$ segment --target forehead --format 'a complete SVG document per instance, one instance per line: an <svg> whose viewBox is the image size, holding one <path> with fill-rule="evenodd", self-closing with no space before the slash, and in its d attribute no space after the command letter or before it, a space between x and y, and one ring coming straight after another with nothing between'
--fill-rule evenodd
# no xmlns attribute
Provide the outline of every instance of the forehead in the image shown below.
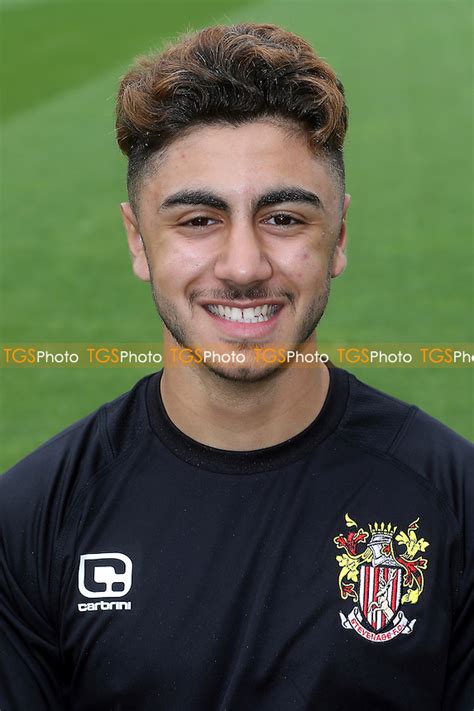
<svg viewBox="0 0 474 711"><path fill-rule="evenodd" d="M288 122L264 119L237 126L225 124L199 126L192 128L151 159L143 180L141 192L143 197L153 195L163 197L178 190L202 188L215 190L230 200L245 196L252 197L275 185L296 185L323 193L327 204L333 192L337 200L339 192L333 170L327 157L323 155L316 155L309 145L308 138L302 129Z"/></svg>

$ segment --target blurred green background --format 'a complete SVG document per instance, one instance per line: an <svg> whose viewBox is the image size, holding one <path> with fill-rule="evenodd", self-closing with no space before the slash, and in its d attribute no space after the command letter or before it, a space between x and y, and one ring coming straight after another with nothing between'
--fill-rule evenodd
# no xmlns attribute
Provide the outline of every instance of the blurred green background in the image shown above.
<svg viewBox="0 0 474 711"><path fill-rule="evenodd" d="M198 0L121 0L34 2L18 1L1 3L1 155L2 343L159 341L160 328L148 287L132 277L117 203L125 198L125 161L114 144L114 99L119 78L136 55L157 48L180 32L218 22L257 21L278 23L304 36L334 66L345 85L351 114L346 154L348 190L353 200L349 215L349 268L334 284L330 305L320 330L320 341L454 344L474 341L473 305L472 172L472 4L460 1L410 0L284 1ZM148 369L0 369L2 446L0 466L4 469L65 426L132 386ZM468 438L474 437L472 367L423 369L353 368L360 378L396 396L419 405Z"/></svg>

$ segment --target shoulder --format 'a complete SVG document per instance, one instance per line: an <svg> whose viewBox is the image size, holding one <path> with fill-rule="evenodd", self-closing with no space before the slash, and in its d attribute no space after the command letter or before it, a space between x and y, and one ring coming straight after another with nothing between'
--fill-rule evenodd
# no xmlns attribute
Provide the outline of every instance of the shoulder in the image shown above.
<svg viewBox="0 0 474 711"><path fill-rule="evenodd" d="M434 450L438 455L450 451L469 457L473 455L474 447L470 442L436 419L414 405L405 402L362 382L349 373L349 396L346 411L341 426L346 435L367 445L386 451L398 451L402 457L404 451L420 456L427 455Z"/></svg>
<svg viewBox="0 0 474 711"><path fill-rule="evenodd" d="M339 430L344 439L356 446L382 457L414 477L423 479L442 496L458 519L462 518L465 499L474 486L474 445L448 427L422 410L365 384L350 374L348 406Z"/></svg>
<svg viewBox="0 0 474 711"><path fill-rule="evenodd" d="M71 425L29 454L0 477L0 509L2 516L10 511L31 511L34 507L43 509L52 500L63 510L71 500L76 491L86 485L97 474L112 464L140 441L140 434L146 426L147 419L145 403L145 393L148 382L152 376L147 376L139 381L132 389Z"/></svg>
<svg viewBox="0 0 474 711"><path fill-rule="evenodd" d="M81 500L103 474L112 473L140 445L147 420L145 397L147 386L153 376L148 376L137 383L133 389L72 425L51 439L26 457L0 477L0 595L12 596L22 618L31 621L31 610L38 610L44 620L54 620L60 600L62 567L64 563L64 537L69 529L73 532L82 513Z"/></svg>

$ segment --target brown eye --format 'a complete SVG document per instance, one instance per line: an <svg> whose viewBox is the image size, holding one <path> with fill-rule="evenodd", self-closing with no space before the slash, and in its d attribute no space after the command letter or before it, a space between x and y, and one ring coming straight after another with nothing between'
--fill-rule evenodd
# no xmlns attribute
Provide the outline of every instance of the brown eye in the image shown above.
<svg viewBox="0 0 474 711"><path fill-rule="evenodd" d="M217 221L209 217L201 216L197 216L183 223L182 222L182 226L186 226L198 228L204 228L216 223Z"/></svg>
<svg viewBox="0 0 474 711"><path fill-rule="evenodd" d="M287 227L292 226L296 224L301 224L301 221L295 218L290 215L283 213L278 213L271 216L265 220L266 223L274 226L283 227Z"/></svg>

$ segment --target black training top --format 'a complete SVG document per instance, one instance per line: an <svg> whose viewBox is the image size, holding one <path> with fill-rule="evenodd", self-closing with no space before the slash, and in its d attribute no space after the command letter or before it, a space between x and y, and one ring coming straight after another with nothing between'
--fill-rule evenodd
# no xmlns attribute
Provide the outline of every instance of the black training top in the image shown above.
<svg viewBox="0 0 474 711"><path fill-rule="evenodd" d="M159 395L160 373L142 379L131 391L59 434L0 478L0 708L4 711L291 711L295 710L472 711L474 704L474 495L473 449L469 443L421 411L366 386L343 370L333 368L326 403L316 420L300 434L277 446L250 452L228 452L201 445L181 433L168 418Z"/></svg>

